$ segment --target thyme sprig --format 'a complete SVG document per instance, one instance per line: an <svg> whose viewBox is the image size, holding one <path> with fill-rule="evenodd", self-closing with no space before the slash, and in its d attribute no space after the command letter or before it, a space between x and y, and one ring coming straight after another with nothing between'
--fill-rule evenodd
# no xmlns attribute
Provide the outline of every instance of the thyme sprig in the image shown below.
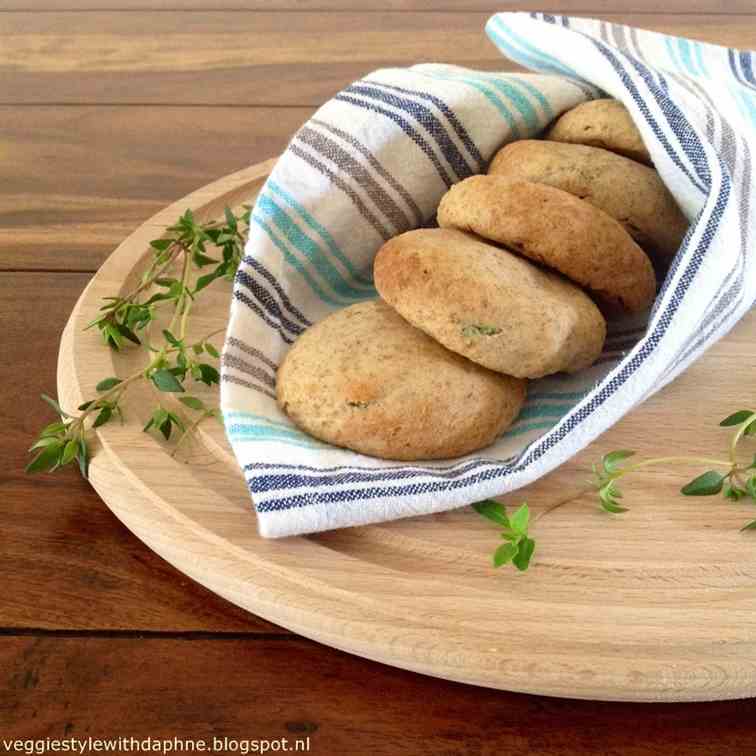
<svg viewBox="0 0 756 756"><path fill-rule="evenodd" d="M188 324L194 301L199 293L218 279L232 280L241 259L250 212L248 208L238 216L226 207L223 222L198 222L189 209L159 238L149 243L153 253L149 266L133 289L124 295L105 297L99 314L86 328L98 328L105 345L117 352L129 346L143 348L148 358L144 366L125 378L105 377L96 385L97 396L82 403L76 410L64 410L57 400L46 395L42 396L59 417L43 429L30 449L35 455L26 468L27 472L51 472L76 461L84 477L88 476L90 432L117 418L123 421L123 398L130 387L140 381L147 381L158 393L181 394L178 400L194 416L187 421L179 411L165 407L159 400L143 430L159 432L167 442L176 430L179 434L174 454L203 420L214 417L220 419L219 408L207 406L200 398L186 394L186 387L190 382L211 386L219 382L219 371L211 362L219 360L219 350L210 340L225 329L219 329L191 342L187 337ZM172 307L169 325L161 331L162 342L150 344L145 335L146 327L155 321L160 311Z"/></svg>
<svg viewBox="0 0 756 756"><path fill-rule="evenodd" d="M144 349L149 356L143 368L124 378L104 377L96 386L97 396L82 403L75 411L65 411L54 397L41 395L59 417L43 429L29 450L34 456L25 469L29 473L53 471L77 461L83 477L88 477L90 432L117 418L124 421L122 402L127 390L138 381L147 381L158 393L179 394L178 401L193 414L191 421L158 400L143 431L160 433L168 442L176 431L178 438L173 450L174 456L203 420L220 417L219 408L207 406L200 398L185 393L189 382L211 386L219 382L219 371L207 360L219 360L218 348L209 340L225 329L219 329L193 342L187 339L189 316L198 293L218 279L232 280L242 257L246 231L251 216L248 207L239 217L226 207L223 221L199 223L189 209L159 238L149 243L154 255L137 285L125 295L105 297L99 314L86 328L98 328L105 345L117 352L127 347ZM503 504L489 499L472 506L483 517L501 527L502 542L493 553L494 567L511 564L522 572L529 569L537 544L528 530L541 517L589 492L596 493L601 510L615 516L628 511L618 482L627 475L654 466L670 466L692 463L714 466L680 488L683 496L712 496L722 493L728 501L756 503L756 455L747 463L738 460L739 446L746 437L756 435L756 410L738 410L721 421L720 427L735 427L726 459L680 456L652 458L630 464L626 463L636 452L622 449L607 453L598 465L594 464L590 486L578 495L549 507L532 520L526 502L510 515ZM163 308L173 308L169 325L161 331L162 342L153 346L145 337L146 328ZM741 531L756 531L756 519L746 522ZM220 250L220 258L210 256L215 250Z"/></svg>
<svg viewBox="0 0 756 756"><path fill-rule="evenodd" d="M476 512L487 519L502 527L501 536L505 542L496 548L493 554L493 565L497 568L510 563L521 571L527 570L536 547L536 541L529 536L530 512L527 503L523 503L510 517L507 513L505 506L499 502L489 499L472 505Z"/></svg>
<svg viewBox="0 0 756 756"><path fill-rule="evenodd" d="M620 503L623 494L618 482L627 475L639 472L646 468L663 466L672 467L683 464L700 464L720 469L708 469L681 487L680 493L686 496L714 496L722 493L725 499L734 502L746 501L756 505L756 455L747 462L740 461L738 452L745 437L756 435L756 410L740 410L724 418L719 425L734 428L726 459L691 456L673 456L650 458L629 465L625 462L636 453L631 450L616 450L604 455L600 463L592 466L593 475L588 488L567 500L553 505L539 515L543 515L588 493L596 493L600 509L612 515L627 513L628 508ZM492 555L495 568L512 562L520 571L527 569L535 549L535 541L528 534L528 517L521 513L519 521L525 528L514 527L513 522L518 514L527 510L527 504L523 504L512 517L508 519L504 505L491 499L472 505L480 515L504 527L502 535L509 543L497 548ZM756 530L756 519L745 522L740 531Z"/></svg>

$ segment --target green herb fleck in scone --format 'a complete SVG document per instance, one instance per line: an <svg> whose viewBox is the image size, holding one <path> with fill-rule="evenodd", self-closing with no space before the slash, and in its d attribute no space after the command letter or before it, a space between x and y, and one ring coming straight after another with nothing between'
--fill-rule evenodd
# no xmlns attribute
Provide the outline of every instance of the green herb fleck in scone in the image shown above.
<svg viewBox="0 0 756 756"><path fill-rule="evenodd" d="M305 331L292 346L278 371L276 389L279 406L296 425L318 439L368 455L397 460L413 460L454 458L480 449L492 443L515 419L525 399L526 382L490 371L448 350L409 323L379 299L340 309Z"/></svg>
<svg viewBox="0 0 756 756"><path fill-rule="evenodd" d="M502 329L491 325L483 324L472 324L462 327L462 334L467 337L481 336L493 336L502 333Z"/></svg>
<svg viewBox="0 0 756 756"><path fill-rule="evenodd" d="M384 244L374 262L375 285L383 299L403 317L448 348L489 369L522 378L536 378L560 371L573 372L589 367L601 353L607 326L598 308L582 290L561 277L539 268L519 256L486 243L474 236L454 229L422 229L402 234Z"/></svg>

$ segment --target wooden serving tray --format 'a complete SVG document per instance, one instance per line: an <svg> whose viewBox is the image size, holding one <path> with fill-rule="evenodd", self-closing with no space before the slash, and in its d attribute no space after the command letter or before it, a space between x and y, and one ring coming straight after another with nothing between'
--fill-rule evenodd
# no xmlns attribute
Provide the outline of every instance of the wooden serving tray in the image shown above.
<svg viewBox="0 0 756 756"><path fill-rule="evenodd" d="M448 679L509 690L581 698L654 701L726 699L756 695L756 533L741 534L738 527L756 515L753 505L679 496L679 487L701 469L653 470L629 478L623 488L631 511L619 517L600 512L593 497L579 494L591 464L612 448L636 449L640 454L720 453L730 437L717 421L756 397L756 316L750 315L680 378L642 405L576 458L544 479L507 498L509 505L527 499L535 515L566 499L575 499L540 519L532 529L539 546L529 573L492 569L489 556L499 541L498 530L469 509L311 536L274 541L260 539L246 485L219 424L202 424L196 441L175 458L157 437L140 431L157 399L147 386L135 385L128 393L125 424L110 423L98 430L90 481L117 517L151 548L187 575L241 607L314 640L381 662ZM148 245L189 206L199 218L221 217L223 207L251 202L274 163L269 161L213 183L158 213L123 242L96 274L72 312L61 342L57 388L64 407L73 407L95 395L94 385L105 376L132 373L144 358L140 349L114 354L102 346L97 333L82 329L96 314L101 298L132 287L150 257ZM198 336L226 324L230 287L216 283L199 298L191 317Z"/></svg>

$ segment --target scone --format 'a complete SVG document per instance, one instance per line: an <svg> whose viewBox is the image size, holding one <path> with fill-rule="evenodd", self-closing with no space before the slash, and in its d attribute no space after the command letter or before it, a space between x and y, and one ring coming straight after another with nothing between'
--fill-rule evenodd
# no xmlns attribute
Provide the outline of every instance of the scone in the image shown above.
<svg viewBox="0 0 756 756"><path fill-rule="evenodd" d="M589 289L609 312L638 312L647 308L655 297L656 285L654 270L648 257L619 223L603 211L560 189L527 181L511 181L498 175L477 175L468 178L452 187L442 198L438 212L438 222L441 227L467 230L503 245L536 262L556 270L573 281Z"/></svg>
<svg viewBox="0 0 756 756"><path fill-rule="evenodd" d="M625 106L616 99L599 99L580 104L559 117L546 134L545 138L549 140L579 144L603 148L648 165L652 165L651 157L643 142L640 134Z"/></svg>
<svg viewBox="0 0 756 756"><path fill-rule="evenodd" d="M573 372L590 366L601 353L607 326L597 307L581 289L555 274L542 270L519 256L486 243L475 236L451 229L421 229L402 234L383 244L374 261L374 281L380 296L407 320L448 348L492 370L523 378L536 378L560 371Z"/></svg>
<svg viewBox="0 0 756 756"><path fill-rule="evenodd" d="M492 372L448 350L411 325L380 299L340 309L305 331L294 344L278 370L276 388L278 404L297 426L318 439L368 455L397 460L421 460L451 458L470 453L491 444L515 419L525 399L526 381Z"/></svg>
<svg viewBox="0 0 756 756"><path fill-rule="evenodd" d="M672 196L654 169L601 148L539 140L520 140L507 145L496 154L489 168L489 174L511 179L527 180L555 187L583 199L619 221L639 245L659 259L668 261L676 254L689 224Z"/></svg>

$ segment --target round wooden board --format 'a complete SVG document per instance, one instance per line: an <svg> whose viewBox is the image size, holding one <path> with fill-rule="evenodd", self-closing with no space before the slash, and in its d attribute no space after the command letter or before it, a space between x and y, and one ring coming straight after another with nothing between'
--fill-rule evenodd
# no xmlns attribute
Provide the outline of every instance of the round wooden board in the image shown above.
<svg viewBox="0 0 756 756"><path fill-rule="evenodd" d="M98 430L90 481L118 518L150 547L184 573L243 608L315 640L378 661L435 676L514 691L605 700L664 701L728 699L756 695L756 533L740 534L739 527L756 513L753 506L679 496L678 487L700 469L650 470L625 484L629 513L616 517L600 512L591 496L579 495L591 463L612 448L631 448L642 454L717 453L724 450L729 436L716 423L756 394L756 317L750 315L681 378L657 394L573 460L542 480L507 498L510 504L526 499L536 514L567 498L571 502L540 519L533 530L539 547L531 571L493 570L489 556L499 541L498 531L467 507L453 512L311 536L272 541L259 538L247 488L219 425L204 424L195 440L175 458L159 439L140 430L157 398L138 383L128 393L125 425L111 423ZM94 385L106 375L126 375L137 369L144 354L136 349L114 354L102 346L97 333L83 328L96 314L101 298L130 288L148 262L148 243L190 206L199 218L221 217L223 207L252 201L273 164L269 161L220 180L184 198L149 220L118 247L89 284L71 315L61 342L58 381L62 405L70 408L95 395ZM227 318L230 286L215 284L197 301L192 320L197 336L223 326Z"/></svg>

